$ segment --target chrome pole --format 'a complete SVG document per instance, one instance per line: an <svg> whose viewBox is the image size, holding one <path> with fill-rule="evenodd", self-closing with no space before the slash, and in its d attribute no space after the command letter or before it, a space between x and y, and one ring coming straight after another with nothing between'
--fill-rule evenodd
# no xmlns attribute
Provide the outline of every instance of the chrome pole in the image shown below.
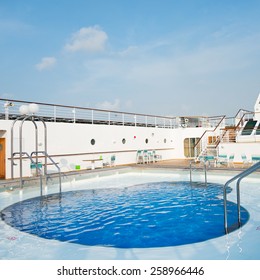
<svg viewBox="0 0 260 280"><path fill-rule="evenodd" d="M11 131L11 149L10 147L11 153L11 176L12 180L14 177L14 173L13 169L14 165L14 160L13 156L14 150L13 146L14 146L13 140L14 138L13 133L14 135L14 126L16 122L24 117L24 116L25 115L21 116L14 120L12 124Z"/></svg>
<svg viewBox="0 0 260 280"><path fill-rule="evenodd" d="M192 161L190 161L190 185L192 182Z"/></svg>
<svg viewBox="0 0 260 280"><path fill-rule="evenodd" d="M240 200L240 181L242 180L242 176L237 182L236 189L237 187L237 203L238 219L238 224L240 228L241 225L241 215Z"/></svg>
<svg viewBox="0 0 260 280"><path fill-rule="evenodd" d="M20 173L20 185L21 189L23 187L22 178L23 167L22 166L22 130L23 124L25 120L26 118L27 120L27 116L25 116L22 121L20 125L19 132L19 155L20 153L19 157L20 167L19 165Z"/></svg>
<svg viewBox="0 0 260 280"><path fill-rule="evenodd" d="M206 161L204 161L204 170L205 182L206 187L207 185L207 170Z"/></svg>

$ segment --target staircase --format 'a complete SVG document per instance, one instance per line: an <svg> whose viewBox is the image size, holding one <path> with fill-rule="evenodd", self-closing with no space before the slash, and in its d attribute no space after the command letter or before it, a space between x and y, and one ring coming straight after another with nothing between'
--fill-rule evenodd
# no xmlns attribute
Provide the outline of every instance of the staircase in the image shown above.
<svg viewBox="0 0 260 280"><path fill-rule="evenodd" d="M251 134L253 129L256 124L256 122L248 118L253 112L245 110L240 109L236 115L233 119L235 119L235 125L227 125L226 122L228 121L224 115L219 122L215 127L215 128L211 130L207 130L203 133L201 137L195 145L194 150L195 157L195 161L199 161L200 157L207 156L218 156L218 148L219 144L224 142L227 143L235 143L236 139L237 133L243 128L244 133L249 133ZM244 128L243 127L243 123L247 122ZM249 135L245 134L243 135Z"/></svg>
<svg viewBox="0 0 260 280"><path fill-rule="evenodd" d="M199 161L200 158L206 156L217 156L217 148L220 142L222 133L222 128L226 126L224 124L225 120L225 116L222 116L217 124L214 129L210 130L206 130L195 145L194 150L195 157L195 161Z"/></svg>

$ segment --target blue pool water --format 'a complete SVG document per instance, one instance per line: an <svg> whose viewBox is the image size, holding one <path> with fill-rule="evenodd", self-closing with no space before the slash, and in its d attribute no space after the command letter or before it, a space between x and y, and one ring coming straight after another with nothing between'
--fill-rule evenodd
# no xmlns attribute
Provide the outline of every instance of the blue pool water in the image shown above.
<svg viewBox="0 0 260 280"><path fill-rule="evenodd" d="M203 183L175 182L161 182L159 183L149 183L123 188L117 188L73 191L28 199L12 205L4 209L1 213L1 218L8 224L20 230L43 238L76 243L86 245L110 246L120 248L142 248L172 246L187 244L203 241L224 235L222 190L224 186L216 184L208 184L206 188ZM236 203L228 202L229 225L236 224L237 214ZM241 217L243 225L249 219L249 213L242 207Z"/></svg>

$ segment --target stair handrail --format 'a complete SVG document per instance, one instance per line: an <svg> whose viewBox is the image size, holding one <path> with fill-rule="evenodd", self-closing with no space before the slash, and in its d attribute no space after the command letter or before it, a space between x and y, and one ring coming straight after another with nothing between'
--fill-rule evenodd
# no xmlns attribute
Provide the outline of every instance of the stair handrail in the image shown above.
<svg viewBox="0 0 260 280"><path fill-rule="evenodd" d="M248 111L244 113L240 119L238 123L235 127L236 131L238 129L245 116L249 114L254 114L254 112L250 111Z"/></svg>
<svg viewBox="0 0 260 280"><path fill-rule="evenodd" d="M234 128L237 131L242 121L247 114L251 114L255 112L244 109L239 109L234 118L238 118L236 117L241 113L239 112L243 112L243 114L238 123ZM223 115L221 119L217 125L216 125L214 130L205 130L201 137L200 138L196 143L194 147L195 152L196 150L196 148L202 140L204 136L207 132L212 132L216 131L216 130L220 125L225 118L226 120L226 115ZM216 141L216 145L215 147L216 149L221 142L221 139L218 139L217 143ZM223 136L222 134L222 139L226 133L226 130ZM198 154L197 157L199 156Z"/></svg>
<svg viewBox="0 0 260 280"><path fill-rule="evenodd" d="M240 173L228 180L225 184L223 188L223 192L224 212L224 226L225 232L227 235L228 231L227 210L227 188L230 183L238 179L236 187L237 193L237 197L238 217L238 223L239 227L241 224L241 220L240 203L240 184L241 180L249 175L258 169L260 169L260 162L257 162L257 163Z"/></svg>
<svg viewBox="0 0 260 280"><path fill-rule="evenodd" d="M239 109L237 113L234 118L238 118L236 117L241 113L239 112L243 112L243 114L236 126L234 126L234 130L237 131L239 128L244 118L247 114L252 114L255 112L243 109ZM207 132L214 132L220 125L224 118L225 120L226 118L226 116L223 116L223 117L217 125L214 130L208 130L204 131L204 132L200 138L197 142L194 147L194 151L195 150L197 145L201 142L204 136ZM221 142L221 141L224 137L227 132L227 130L225 130L225 132L220 136L222 137L218 138L215 144L215 147L216 149ZM201 155L197 155L198 158Z"/></svg>
<svg viewBox="0 0 260 280"><path fill-rule="evenodd" d="M61 189L61 170L59 166L58 165L46 151L35 151L31 153L31 157L34 153L36 156L40 153L43 154L47 157L49 158L49 159L58 170L59 176L59 190L60 194L62 190Z"/></svg>
<svg viewBox="0 0 260 280"><path fill-rule="evenodd" d="M242 113L243 111L243 117L241 119L243 118L245 114L251 113L255 113L254 112L246 109L239 109L237 113L234 118L238 118L237 117L241 111Z"/></svg>
<svg viewBox="0 0 260 280"><path fill-rule="evenodd" d="M217 129L225 118L226 118L226 115L223 115L218 123L213 130L205 130L201 137L199 139L194 146L194 151L196 151L196 148L198 145L202 140L207 132L213 132L217 130ZM197 158L199 155L196 155Z"/></svg>
<svg viewBox="0 0 260 280"><path fill-rule="evenodd" d="M253 114L254 112L248 110L240 109L235 116L234 118L235 120L241 111L243 112L243 114L240 118L239 122L233 127L231 127L228 129L223 129L224 131L220 136L217 142L216 143L215 149L216 148L217 148L224 138L227 133L228 130L232 129L236 132L240 129L242 121L243 121L245 116L248 114Z"/></svg>
<svg viewBox="0 0 260 280"><path fill-rule="evenodd" d="M32 159L32 155L31 157L27 152L14 152L12 155L12 157L16 155L20 155L20 157L21 159L23 155L25 155L30 159L31 163L35 165L36 169L40 172L38 172L40 175L40 189L41 197L43 192L42 189L42 175L41 170L38 165L37 162L36 162ZM23 182L22 175L20 172L20 185L21 189L23 186Z"/></svg>

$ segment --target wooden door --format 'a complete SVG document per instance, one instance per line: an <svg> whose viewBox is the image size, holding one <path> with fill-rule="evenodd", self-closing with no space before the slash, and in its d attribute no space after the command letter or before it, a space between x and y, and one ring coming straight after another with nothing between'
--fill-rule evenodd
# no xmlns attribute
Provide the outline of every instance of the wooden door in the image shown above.
<svg viewBox="0 0 260 280"><path fill-rule="evenodd" d="M5 163L5 138L0 138L0 178L5 179L5 168L6 170Z"/></svg>

